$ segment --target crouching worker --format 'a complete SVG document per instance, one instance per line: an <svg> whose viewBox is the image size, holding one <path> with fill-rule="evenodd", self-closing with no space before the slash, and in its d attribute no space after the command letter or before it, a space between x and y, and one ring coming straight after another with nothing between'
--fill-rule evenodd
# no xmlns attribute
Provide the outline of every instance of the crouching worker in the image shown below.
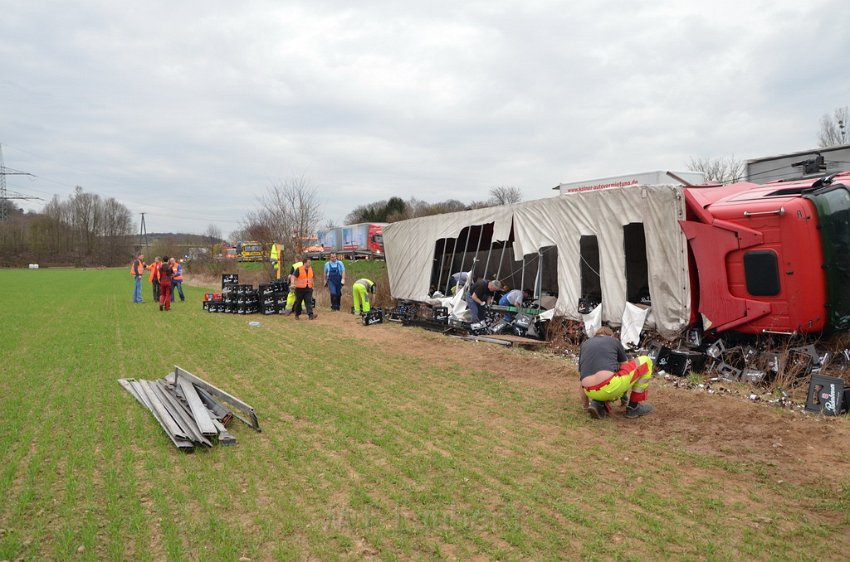
<svg viewBox="0 0 850 562"><path fill-rule="evenodd" d="M644 403L654 367L651 358L642 356L629 360L620 341L613 337L613 330L604 326L581 345L579 359L580 387L583 404L591 416L597 419L605 418L611 411L610 402L622 399L629 393L628 403L625 414L627 418L636 418L652 412L652 406Z"/></svg>

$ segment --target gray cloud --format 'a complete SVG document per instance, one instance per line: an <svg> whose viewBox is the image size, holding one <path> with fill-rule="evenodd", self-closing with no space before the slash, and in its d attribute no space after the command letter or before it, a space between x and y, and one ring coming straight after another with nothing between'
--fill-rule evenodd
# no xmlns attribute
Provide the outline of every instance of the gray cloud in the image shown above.
<svg viewBox="0 0 850 562"><path fill-rule="evenodd" d="M148 229L202 232L211 221L229 233L272 182L303 175L318 189L326 217L339 221L356 205L396 195L406 198L481 200L494 185L517 185L528 198L547 197L558 182L655 169L683 169L690 156L734 155L747 158L814 147L819 116L849 102L850 80L841 70L850 42L844 28L850 13L844 2L643 2L636 4L578 1L433 2L412 7L395 2L146 2L139 5L81 0L77 2L12 2L0 20L0 134L7 165L39 175L35 182L16 178L9 187L43 196L69 194L74 185L123 201L136 212L148 211Z"/></svg>

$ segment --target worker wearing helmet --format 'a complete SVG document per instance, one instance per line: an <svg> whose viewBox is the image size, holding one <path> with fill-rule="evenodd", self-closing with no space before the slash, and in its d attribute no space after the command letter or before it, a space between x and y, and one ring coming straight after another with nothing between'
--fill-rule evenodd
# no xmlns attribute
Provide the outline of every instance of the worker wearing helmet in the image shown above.
<svg viewBox="0 0 850 562"><path fill-rule="evenodd" d="M374 294L376 285L373 281L365 278L356 281L352 286L353 308L353 314L364 314L370 311L371 308L369 298L369 293Z"/></svg>

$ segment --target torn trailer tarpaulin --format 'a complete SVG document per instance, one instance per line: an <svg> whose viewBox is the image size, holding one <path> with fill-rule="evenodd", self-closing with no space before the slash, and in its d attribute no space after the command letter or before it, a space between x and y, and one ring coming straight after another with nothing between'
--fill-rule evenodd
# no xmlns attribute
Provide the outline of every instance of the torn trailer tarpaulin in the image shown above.
<svg viewBox="0 0 850 562"><path fill-rule="evenodd" d="M554 245L557 249L557 288L556 315L579 320L578 302L582 295L580 240L582 236L596 236L599 248L599 278L602 296L602 322L617 326L621 323L627 300L626 252L624 227L632 223L641 223L645 232L647 279L655 327L662 336L674 337L690 323L691 295L688 267L687 240L677 222L685 217L685 203L680 186L648 186L635 188L583 193L566 197L555 197L522 203L419 218L390 224L384 228L384 240L391 294L398 299L425 301L429 294L432 270L440 256L434 256L438 240L457 238L466 227L492 224L491 244L513 240L509 248L515 261L536 253L541 248ZM486 252L480 252L476 273L483 273Z"/></svg>

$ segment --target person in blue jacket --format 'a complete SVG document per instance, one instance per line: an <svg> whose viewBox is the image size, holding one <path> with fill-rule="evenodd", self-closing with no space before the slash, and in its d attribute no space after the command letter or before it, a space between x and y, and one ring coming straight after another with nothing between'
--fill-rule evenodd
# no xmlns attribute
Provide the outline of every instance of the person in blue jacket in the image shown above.
<svg viewBox="0 0 850 562"><path fill-rule="evenodd" d="M504 294L501 298L498 303L501 306L510 306L518 308L518 309L522 307L523 301L527 299L529 294L526 289L518 290L520 289L514 289ZM505 313L502 318L508 322L512 321L514 316L513 313Z"/></svg>
<svg viewBox="0 0 850 562"><path fill-rule="evenodd" d="M329 290L331 302L331 311L339 311L340 307L342 292L342 288L345 283L345 268L341 261L337 261L337 254L330 254L329 261L325 263L324 269L325 279L324 284Z"/></svg>

